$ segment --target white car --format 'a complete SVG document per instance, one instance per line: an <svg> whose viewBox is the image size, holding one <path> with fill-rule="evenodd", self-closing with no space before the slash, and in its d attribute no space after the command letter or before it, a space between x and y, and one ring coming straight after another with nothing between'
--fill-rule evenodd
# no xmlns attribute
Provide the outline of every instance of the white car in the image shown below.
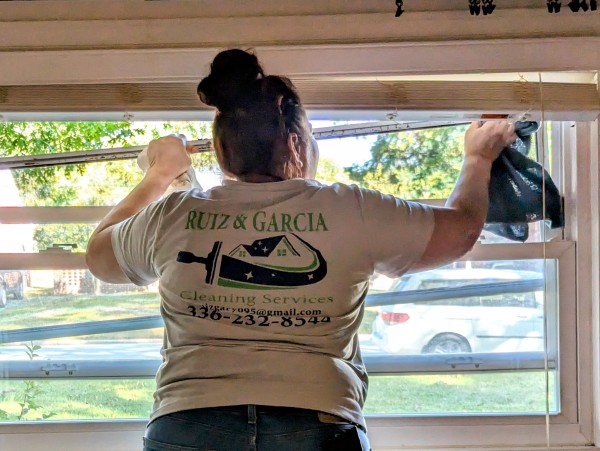
<svg viewBox="0 0 600 451"><path fill-rule="evenodd" d="M484 284L495 284L495 294L470 293L466 295L456 296L428 301L380 306L373 324L372 338L374 343L385 352L398 354L493 352L543 351L544 321L543 292L541 286L543 274L538 272L494 269L439 269L401 277L390 289L387 296L396 292L415 292L412 290L426 290L423 294L437 293L431 290L450 289L455 292L462 287ZM532 280L533 291L511 293L499 284Z"/></svg>

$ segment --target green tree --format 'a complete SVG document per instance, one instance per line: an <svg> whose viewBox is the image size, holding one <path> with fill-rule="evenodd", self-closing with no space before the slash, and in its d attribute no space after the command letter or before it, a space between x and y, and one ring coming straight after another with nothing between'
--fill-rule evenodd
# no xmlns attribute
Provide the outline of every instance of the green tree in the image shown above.
<svg viewBox="0 0 600 451"><path fill-rule="evenodd" d="M88 150L113 147L123 147L146 144L151 140L167 134L184 134L193 140L209 136L209 126L204 122L160 122L134 123L122 122L0 122L0 156L25 156ZM13 170L12 175L19 191L22 203L26 206L113 205L125 196L144 176L133 159L131 160L102 162ZM75 243L80 249L85 247L93 226L84 224L62 225L47 224L35 226L33 237L41 250L55 243ZM217 165L214 157L209 154L194 156L194 167L211 168Z"/></svg>
<svg viewBox="0 0 600 451"><path fill-rule="evenodd" d="M352 183L347 174L342 167L338 166L333 160L325 158L320 158L317 171L316 179L324 183L329 184L338 182L339 183Z"/></svg>
<svg viewBox="0 0 600 451"><path fill-rule="evenodd" d="M361 186L408 199L431 199L448 197L458 176L463 158L463 143L466 126L453 126L381 135L377 139L371 149L372 159L362 165L354 165L346 169L349 178Z"/></svg>
<svg viewBox="0 0 600 451"><path fill-rule="evenodd" d="M67 152L133 145L136 141L136 137L143 135L146 131L127 122L0 122L0 150L3 156L25 156ZM13 170L13 177L21 195L21 199L26 206L56 206L72 204L82 192L77 185L69 182L78 181L87 171L87 166L80 164Z"/></svg>

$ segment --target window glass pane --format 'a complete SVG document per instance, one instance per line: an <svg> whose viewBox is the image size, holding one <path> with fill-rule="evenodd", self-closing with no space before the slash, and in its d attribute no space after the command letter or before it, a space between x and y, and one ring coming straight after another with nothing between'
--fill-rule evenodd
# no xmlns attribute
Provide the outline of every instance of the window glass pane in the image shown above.
<svg viewBox="0 0 600 451"><path fill-rule="evenodd" d="M375 349L385 353L406 355L517 352L543 352L545 344L545 315L556 313L556 271L553 264L539 260L465 262L434 270L405 276L388 283L386 290L371 294L367 300L366 324L363 329L370 337ZM550 324L557 324L554 317L547 319ZM556 339L555 329L550 336Z"/></svg>
<svg viewBox="0 0 600 451"><path fill-rule="evenodd" d="M559 390L556 381L558 335L557 318L557 261L529 260L505 260L498 261L459 262L444 268L407 275L396 280L374 275L361 330L361 345L365 360L380 357L379 372L372 370L366 412L373 414L424 414L441 415L465 413L481 414L524 413L546 413L546 379L544 369L549 368L550 413L559 412ZM507 369L513 368L518 371L492 371L499 362Z"/></svg>
<svg viewBox="0 0 600 451"><path fill-rule="evenodd" d="M469 262L461 265L471 267L452 267L414 274L395 280L378 280L369 296L360 337L364 360L383 354L391 356L467 353L539 352L544 348L544 305L543 286L555 287L554 264L536 260ZM22 299L15 295L17 288L8 296L0 320L6 343L0 345L0 362L4 362L3 377L11 377L7 364L32 360L26 346L36 346L34 359L46 364L80 361L100 361L105 365L118 365L119 361L146 360L153 362L150 375L159 362L163 330L155 325L138 331L132 320L157 316L159 300L155 287L141 288L130 285L111 285L96 281L86 270L57 270L53 271L5 271L22 280ZM514 406L503 405L501 410L493 407L502 403L492 398L506 392L506 386L512 382L521 387L523 376L536 381L540 372L514 372L503 374L470 374L446 364L444 370L456 376L433 376L394 376L372 375L368 408L370 413L537 412L543 408L537 396L519 397ZM419 387L418 392L427 399L440 398L440 392L450 396L459 396L452 391L463 385L476 393L478 384L489 389L489 400L475 408L467 391L461 404L439 403L421 404L421 411L400 402L390 404L388 390L406 390L406 385ZM429 301L395 304L393 298L407 294L428 295ZM555 324L555 295L546 293L548 324ZM129 409L124 406L115 406L107 415L112 418ZM136 388L129 395L121 388L122 399L139 396ZM460 294L461 289L479 290L482 294ZM74 382L74 386L88 387L87 381ZM38 328L51 331L51 338L42 334ZM53 330L55 326L69 326L65 329ZM130 387L125 380L119 387ZM7 395L5 403L15 398ZM17 381L5 382L12 387ZM519 283L525 287L515 289ZM553 340L557 333L550 333Z"/></svg>
<svg viewBox="0 0 600 451"><path fill-rule="evenodd" d="M84 323L90 321L100 321L117 320L155 315L159 314L159 299L157 283L146 287L139 287L132 284L108 284L93 277L89 271L82 269L74 269L66 270L0 271L0 275L10 275L12 283L4 282L7 289L8 299L0 317L0 329L7 331L37 327ZM109 335L100 339L112 339ZM21 298L13 293L22 293ZM82 337L71 337L78 340ZM101 333L101 328L95 330Z"/></svg>
<svg viewBox="0 0 600 451"><path fill-rule="evenodd" d="M319 141L320 157L317 179L325 183L341 182L346 184L352 183L365 188L373 189L405 199L436 200L447 198L452 191L462 165L464 135L467 125L458 125L428 129L323 140ZM545 162L548 170L562 193L562 188L559 176L561 166L560 147L550 139L553 127L559 127L560 123L546 123L547 137L544 144L547 149ZM543 227L542 221L527 224L528 232L526 242L539 242L562 238L562 229ZM493 225L482 232L480 242L486 244L516 242L492 232ZM541 150L542 144L534 134L527 157L541 162L543 153ZM331 123L314 121L313 126L327 126Z"/></svg>
<svg viewBox="0 0 600 451"><path fill-rule="evenodd" d="M546 414L546 375L544 371L523 371L521 372L495 372L460 374L399 375L393 376L371 376L369 380L369 393L365 407L365 414L428 415L476 414ZM549 413L558 413L558 392L556 388L557 373L553 370L549 374Z"/></svg>
<svg viewBox="0 0 600 451"><path fill-rule="evenodd" d="M151 122L90 122L0 122L0 157L10 157L34 155L41 155L108 148L115 148L146 145L152 139L171 134L184 134L190 140L210 138L210 121L176 122L155 121ZM0 198L0 206L56 206L79 205L113 205L126 195L129 191L143 176L134 159L88 164L78 164L11 170L0 170L0 185L3 194ZM212 172L216 167L216 161L212 152L193 156L194 166L199 172Z"/></svg>
<svg viewBox="0 0 600 451"><path fill-rule="evenodd" d="M0 171L0 182L10 190L8 195L2 197L2 206L111 206L123 199L144 176L135 159L124 160L73 164L66 166L4 170ZM221 175L217 172L213 154L197 154L192 157L193 165L200 183L205 189L221 183Z"/></svg>
<svg viewBox="0 0 600 451"><path fill-rule="evenodd" d="M546 410L546 377L543 371L526 372L458 374L371 376L369 394L364 410L367 415L426 415L515 413L530 414L543 414ZM3 421L36 420L145 419L151 414L152 396L155 386L153 379L88 380L70 379L66 380L0 380L0 410L8 413ZM37 407L24 412L20 405L28 390L39 393L36 398ZM549 372L550 393L555 393L556 371ZM550 413L558 412L558 400L556 396L550 396Z"/></svg>
<svg viewBox="0 0 600 451"><path fill-rule="evenodd" d="M29 232L24 238L25 247L31 248L30 252L38 252L42 251L59 249L76 253L80 253L85 252L89 238L93 232L97 224L81 224L74 223L70 224L42 224L20 225L21 230L28 230ZM0 252L4 251L4 247L0 247ZM6 226L0 225L0 230Z"/></svg>
<svg viewBox="0 0 600 451"><path fill-rule="evenodd" d="M134 121L130 122L122 121L107 121L101 122L91 121L79 122L75 121L63 122L12 122L2 121L0 125L0 156L7 157L50 154L108 148L114 148L144 145L153 139L172 134L183 134L190 140L194 140L210 138L210 131L211 121Z"/></svg>
<svg viewBox="0 0 600 451"><path fill-rule="evenodd" d="M70 380L0 380L0 415L5 412L4 416L0 421L71 420L134 419L148 419L152 406L152 396L155 386L154 380L148 379L94 380L68 379ZM35 405L21 406L26 396L35 392Z"/></svg>

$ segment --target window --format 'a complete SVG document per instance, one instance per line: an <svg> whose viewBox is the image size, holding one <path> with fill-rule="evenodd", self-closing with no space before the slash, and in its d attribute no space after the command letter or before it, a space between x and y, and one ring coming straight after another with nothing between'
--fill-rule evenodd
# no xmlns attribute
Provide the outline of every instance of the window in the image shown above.
<svg viewBox="0 0 600 451"><path fill-rule="evenodd" d="M556 288L560 256L552 260L476 259L392 281L388 291L379 286L366 300L367 308L360 335L364 358L368 367L376 360L378 370L371 370L371 389L366 411L373 414L527 413L545 413L545 391L538 381L543 379L545 355L550 357L551 380L556 381L559 361L557 353L544 354L545 343L558 350L558 332L545 326L556 323L557 295ZM5 331L4 362L8 378L5 393L12 393L1 404L9 419L146 418L152 401L148 393L152 384L132 377L152 377L158 365L161 338L156 287L139 288L132 285L111 285L100 282L83 269L81 254L94 224L77 223L61 224L61 218L49 212L56 224L39 223L28 228L20 247L42 252L50 263L58 257L74 257L66 269L57 261L50 270L25 267L5 272L5 296L11 295L1 319ZM394 134L367 134L360 138L343 138L324 146L319 178L332 182L341 178L405 197L446 197L453 186L461 160L460 142L465 126L448 126ZM7 204L58 206L76 218L89 206L110 206L131 189L141 174L132 161L104 161L40 168L12 170L12 177L22 194L6 199ZM457 374L468 381L474 393L489 386L487 396L472 403L467 393L450 409L445 399ZM46 378L36 386L40 396L48 400L25 413L18 407L25 376ZM499 401L505 396L506 384L513 380L520 387L540 386L532 399L517 395L514 404ZM119 377L119 381L95 382L100 394L119 389L119 396L86 398L78 393L91 391L87 378L96 376ZM382 402L384 396L402 400L393 393L404 390L407 374L411 374L414 393L419 393L411 404ZM141 140L156 133L161 124L121 124L125 136L133 129ZM206 187L215 170L204 158L196 162L201 183ZM559 413L559 382L552 383L550 413ZM414 360L419 360L420 373L437 372L438 385L427 382L431 376L415 378ZM371 148L387 154L387 166L374 158L364 161ZM468 353L473 364L457 364L461 357L451 357ZM419 398L437 398L437 403L420 407ZM532 236L531 241L544 239L539 224ZM186 124L162 124L162 128L192 127ZM81 406L75 411L68 406L76 398ZM277 256L285 256L288 249L279 246ZM131 397L137 398L138 409L131 409ZM345 171L339 160L343 154L347 161ZM483 256L491 245L480 244ZM56 134L62 133L60 124L53 126ZM246 249L239 248L239 256L246 256ZM30 123L26 128L34 131L37 125ZM102 130L116 126L100 124ZM59 395L66 390L71 393L69 397ZM439 170L446 174L440 182ZM68 384L62 379L75 378ZM345 156L339 149L349 149Z"/></svg>
<svg viewBox="0 0 600 451"><path fill-rule="evenodd" d="M575 301L577 214L570 216L565 229L551 230L534 223L527 243L515 244L486 232L471 253L458 263L442 270L458 274L423 273L392 280L374 276L360 337L364 358L371 375L370 393L365 410L374 434L399 426L395 419L402 418L402 427L456 424L465 415L476 418L478 425L534 424L542 430L546 420L556 430L565 430L577 422L576 406L570 400L578 395L574 359L576 352L576 311L571 307ZM71 171L73 184L38 169L13 169L12 174L24 185L38 177L47 177L46 191L38 190L28 203L13 198L2 210L2 227L31 223L20 249L2 257L2 270L6 271L7 306L0 314L3 344L0 355L3 378L0 408L7 411L9 419L45 421L92 419L145 419L149 411L161 337L156 287L141 290L132 286L109 287L95 280L83 270L83 239L106 212L106 203L78 188L85 170L87 184L113 202L122 197L135 179L129 175L136 169L131 161L62 164L60 171ZM341 171L330 160L335 151L323 140L321 177L324 181L361 176L370 188L386 182L409 192L402 196L439 204L434 193L425 191L425 186L402 186L401 176L374 178L378 171L366 167L369 149L378 141L376 133L357 138L340 138L337 143L358 159L352 171ZM555 121L548 124L548 136L554 138L546 150L552 174L566 194L585 189L586 180L577 178L578 169L569 165L574 137L583 135L586 125ZM397 348L407 341L393 335L418 321L415 329L420 331L425 320L433 332L429 337L414 337L415 343L411 348ZM201 183L206 186L219 181L211 161L194 163L202 169ZM27 391L38 393L39 408L17 405ZM460 334L457 316L473 330L472 337ZM445 195L452 182L451 176L438 186ZM455 132L445 126L449 139L457 139L464 127ZM454 169L450 157L445 159L450 175ZM19 286L26 300L18 300ZM277 256L285 255L286 248L279 248Z"/></svg>

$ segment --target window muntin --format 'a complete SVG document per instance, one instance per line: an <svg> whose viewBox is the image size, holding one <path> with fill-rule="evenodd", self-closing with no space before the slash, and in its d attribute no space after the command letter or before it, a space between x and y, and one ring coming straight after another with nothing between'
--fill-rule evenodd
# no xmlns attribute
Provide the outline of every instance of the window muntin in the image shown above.
<svg viewBox="0 0 600 451"><path fill-rule="evenodd" d="M411 367L414 368L413 364L409 362L405 362L397 359L398 355L393 355L392 358L384 353L379 352L380 355L379 364L374 366L377 370L372 372L372 377L376 380L381 377L391 377L395 380L394 384L400 384L400 382L404 376L401 374L411 372ZM441 361L438 359L425 355L425 359L421 359L420 364L421 372L436 371L441 371L446 373L465 374L472 374L469 372L477 369L475 365L471 367L463 367L454 365L451 361ZM529 364L538 370L543 369L543 356L537 354L532 356L528 355L522 356L523 360L519 359L513 360L518 364L516 366L524 367L522 364L523 361L536 362L538 363ZM202 168L207 169L199 174L200 182L206 187L210 186L211 181L206 181L202 178L206 173L210 177L212 177L212 183L218 183L220 178L212 166L206 165ZM397 408L396 411L386 410L381 406L371 405L369 408L371 413L402 414L411 414L410 412L404 412ZM132 332L127 335L122 335L119 337L132 341L139 338L148 339L145 330ZM117 166L123 164L127 166L128 164L130 169L135 169L132 165L136 164L132 161L125 161L125 162L91 163L85 165L86 168L90 168L94 165L113 165ZM111 189L116 190L117 194L112 198L118 200L119 196L122 196L121 192L125 192L133 186L133 183L129 185L123 186L116 185L114 184L110 186ZM360 338L364 348L368 348L369 344L365 340L369 326L368 324L363 324L363 334ZM364 145L365 143L370 146L368 138L344 138L342 142L347 142L353 139L359 143L356 145ZM544 234L538 224L534 224L533 227L538 227L539 233L534 233L530 234L535 238L531 241L541 241ZM454 412L437 410L437 412L433 411L427 413L442 415L452 414ZM110 335L95 334L93 338L99 338L110 339ZM495 413L493 409L487 408L475 413ZM120 374L120 369L112 370L109 368L107 374ZM152 366L145 368L146 373L145 376L147 377L154 371L148 371L148 369L153 370ZM512 414L527 413L530 411L512 410ZM556 354L554 354L553 361L551 363L551 367L556 367ZM332 181L330 180L326 180L327 176L331 177L332 173L326 173L326 176L322 179L325 181ZM558 412L558 403L551 404L556 407L552 412ZM496 367L495 370L506 370L506 367ZM452 186L453 182L449 180L447 188ZM383 376L383 374L398 374L395 376ZM133 177L129 179L129 182L135 182L135 178ZM515 263L509 260L505 261L510 265ZM558 391L553 392L553 396L556 398ZM195 164L195 167L200 167L204 162L200 164ZM532 412L541 412L538 410L533 408ZM153 328L153 333L156 334L158 330ZM448 302L443 300L438 300L439 303ZM367 356L365 360L369 363L369 356ZM556 350L556 343L551 346ZM373 318L365 315L368 320ZM412 414L418 414L420 412L412 412ZM337 175L342 175L338 170ZM49 340L49 344L53 344L51 340ZM382 386L386 386L386 384L379 384ZM390 362L385 363L386 359ZM23 172L28 170L19 170ZM90 228L93 226L85 226ZM556 338L556 334L554 334L554 338ZM383 361L381 358L383 353ZM328 160L324 159L325 163ZM43 226L48 228L48 225ZM540 352L538 351L530 351L533 352ZM477 375L477 372L472 373ZM555 388L558 389L558 384ZM79 335L78 339L82 337ZM380 363L384 361L383 365ZM489 371L487 374L491 374ZM56 340L61 340L57 338ZM484 357L489 358L489 356Z"/></svg>

